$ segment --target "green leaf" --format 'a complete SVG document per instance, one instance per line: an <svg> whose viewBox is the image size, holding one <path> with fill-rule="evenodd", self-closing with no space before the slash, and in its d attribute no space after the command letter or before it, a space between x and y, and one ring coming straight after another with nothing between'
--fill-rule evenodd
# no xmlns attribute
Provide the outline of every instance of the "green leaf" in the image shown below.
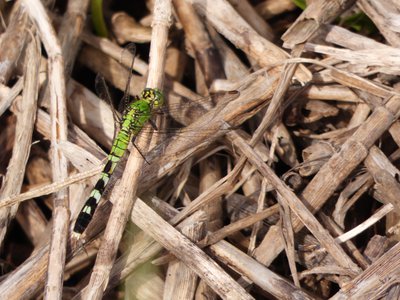
<svg viewBox="0 0 400 300"><path fill-rule="evenodd" d="M293 3L297 6L303 10L305 9L307 5L305 0L292 0Z"/></svg>
<svg viewBox="0 0 400 300"><path fill-rule="evenodd" d="M348 17L342 19L341 22L344 26L351 28L358 32L363 32L367 34L369 34L377 32L377 29L373 22L368 18L368 16L361 12L360 13L356 13Z"/></svg>

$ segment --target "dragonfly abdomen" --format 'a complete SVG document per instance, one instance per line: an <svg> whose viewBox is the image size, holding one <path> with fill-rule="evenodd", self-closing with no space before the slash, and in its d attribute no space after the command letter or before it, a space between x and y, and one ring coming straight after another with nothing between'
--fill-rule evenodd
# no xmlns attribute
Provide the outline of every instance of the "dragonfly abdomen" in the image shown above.
<svg viewBox="0 0 400 300"><path fill-rule="evenodd" d="M129 129L122 127L116 138L114 142L110 153L108 156L106 165L104 167L99 179L96 184L85 204L78 217L74 227L74 232L80 234L84 231L90 222L95 211L99 203L107 185L109 180L122 156L123 156L127 148L132 134Z"/></svg>

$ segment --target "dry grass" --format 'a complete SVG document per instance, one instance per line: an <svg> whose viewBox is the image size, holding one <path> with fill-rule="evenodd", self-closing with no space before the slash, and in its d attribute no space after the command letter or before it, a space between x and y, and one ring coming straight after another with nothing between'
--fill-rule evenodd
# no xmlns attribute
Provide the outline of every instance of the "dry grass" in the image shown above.
<svg viewBox="0 0 400 300"><path fill-rule="evenodd" d="M393 0L313 1L303 12L288 0L213 0L167 0L120 2L110 0L104 8L108 38L95 36L91 19L89 0L72 0L64 7L60 0L55 7L50 1L20 0L1 5L3 21L0 43L0 143L1 147L0 238L3 267L0 294L3 299L103 299L217 299L399 299L399 238L400 191L398 162L400 157L400 98L399 87L400 5ZM162 133L166 122L160 119L151 141L146 130L135 142L148 148L145 161L133 147L114 175L114 185L80 240L71 239L71 228L99 173L114 136L114 121L110 106L95 95L93 88L95 74L102 74L118 96L125 88L133 55L123 49L127 42L135 42L138 50L129 92L136 96L145 86L163 89L174 123L183 125L179 133L165 137ZM348 21L359 12L365 13L376 26L374 30L359 21L360 28L350 30Z"/></svg>

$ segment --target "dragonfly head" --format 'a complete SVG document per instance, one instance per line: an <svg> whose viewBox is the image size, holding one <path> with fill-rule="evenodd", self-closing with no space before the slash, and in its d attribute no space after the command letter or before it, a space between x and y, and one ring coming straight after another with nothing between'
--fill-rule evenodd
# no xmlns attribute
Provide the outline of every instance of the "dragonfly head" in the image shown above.
<svg viewBox="0 0 400 300"><path fill-rule="evenodd" d="M145 88L142 93L140 98L148 102L151 106L154 109L161 108L164 103L164 96L160 90L156 88Z"/></svg>

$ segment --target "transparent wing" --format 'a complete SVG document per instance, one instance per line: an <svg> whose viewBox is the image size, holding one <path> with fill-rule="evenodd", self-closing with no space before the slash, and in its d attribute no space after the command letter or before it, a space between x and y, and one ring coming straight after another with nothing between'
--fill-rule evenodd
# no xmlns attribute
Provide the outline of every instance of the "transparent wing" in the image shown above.
<svg viewBox="0 0 400 300"><path fill-rule="evenodd" d="M192 127L187 127L181 124L189 125L199 117L198 108L201 107L208 107L211 102L217 102L216 98L225 95L224 104L231 101L239 96L239 92L235 91L233 92L227 92L194 101L195 102L187 102L169 106L158 111L155 113L162 115L167 126L159 129L156 131L150 126L146 127L141 130L140 135L144 132L153 131L158 135L158 139L157 146L166 145L168 144L170 138L174 137L187 140L186 144L190 144L199 137L206 138L215 135L215 131L207 129L208 127L208 123L193 130ZM220 110L217 109L214 111L215 115L210 117L208 121L213 122L214 118L217 118ZM219 130L220 135L233 129L231 128ZM197 111L197 116L191 115L196 107ZM203 114L208 111L205 108Z"/></svg>
<svg viewBox="0 0 400 300"><path fill-rule="evenodd" d="M123 113L125 109L128 105L130 101L130 83L132 79L132 74L133 68L136 52L136 47L135 43L129 43L124 49L123 53L121 55L121 60L122 62L122 57L125 51L127 51L132 55L132 59L131 64L129 70L130 70L125 88L124 94L122 99L119 105L118 110L119 112Z"/></svg>
<svg viewBox="0 0 400 300"><path fill-rule="evenodd" d="M114 120L114 121L119 123L121 121L121 117L115 109L114 110L113 104L108 87L106 82L104 78L101 74L97 74L95 80L95 87L96 93L99 97L101 99L107 102L111 109L113 114Z"/></svg>
<svg viewBox="0 0 400 300"><path fill-rule="evenodd" d="M211 95L210 97L205 97L190 101L190 100L182 98L179 103L174 103L166 105L162 108L154 112L154 115L161 115L166 121L168 127L159 131L163 132L167 132L176 133L179 129L179 131L188 130L183 127L190 124L194 121L199 118L204 114L211 110L219 102L218 99L224 97L224 105L231 101L235 99L239 96L239 92L235 91L230 91ZM214 114L218 114L218 110L216 110ZM196 132L196 134L203 134L200 132Z"/></svg>

